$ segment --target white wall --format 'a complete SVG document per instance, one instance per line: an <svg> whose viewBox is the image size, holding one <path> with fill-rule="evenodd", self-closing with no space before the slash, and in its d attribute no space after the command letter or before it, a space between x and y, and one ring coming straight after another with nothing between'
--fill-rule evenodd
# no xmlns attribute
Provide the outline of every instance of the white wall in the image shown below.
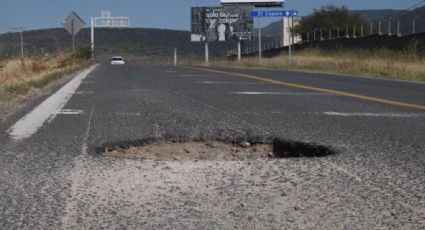
<svg viewBox="0 0 425 230"><path fill-rule="evenodd" d="M283 32L284 30L283 38L284 46L288 46L289 44L289 29L291 25L292 27L292 22L291 18L285 17L283 19ZM294 17L293 20L293 26L294 26L298 25L300 20L301 20L301 17ZM300 36L294 36L294 40L292 44L301 42L302 40Z"/></svg>

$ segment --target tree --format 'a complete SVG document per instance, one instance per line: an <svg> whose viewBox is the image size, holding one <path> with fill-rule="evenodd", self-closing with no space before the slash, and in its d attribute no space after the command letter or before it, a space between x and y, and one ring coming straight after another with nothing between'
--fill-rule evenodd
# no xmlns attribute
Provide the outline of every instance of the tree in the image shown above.
<svg viewBox="0 0 425 230"><path fill-rule="evenodd" d="M332 36L336 38L338 31L341 36L346 34L348 29L348 36L353 36L354 32L354 27L356 27L356 34L359 35L360 27L365 24L364 18L360 15L356 13L350 12L347 7L343 6L339 7L337 6L329 5L323 7L319 9L314 9L313 13L309 16L303 18L298 25L294 28L294 32L299 35L304 39L305 41L309 33L311 39L313 39L313 33L316 33L316 39L321 38L319 36L328 37L329 31L331 31Z"/></svg>

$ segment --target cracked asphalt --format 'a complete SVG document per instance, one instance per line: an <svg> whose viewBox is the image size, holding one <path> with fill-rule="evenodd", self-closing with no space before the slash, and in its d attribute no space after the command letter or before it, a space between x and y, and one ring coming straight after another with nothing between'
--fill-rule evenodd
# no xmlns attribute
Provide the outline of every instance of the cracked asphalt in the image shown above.
<svg viewBox="0 0 425 230"><path fill-rule="evenodd" d="M22 140L14 140L9 136L8 129L49 96L43 95L30 100L0 124L0 229L307 229L425 229L425 111L362 99L274 84L270 82L222 73L182 67L128 64L124 66L98 65L84 80L60 112L47 122L34 134ZM241 137L271 138L275 137L329 146L336 150L338 154L321 158L253 159L238 161L158 161L139 158L118 158L101 156L95 151L106 145L133 143L149 138L170 138L189 139L235 139ZM282 71L223 68L209 68L213 70L252 75L273 80L340 91L421 106L425 105L425 84L368 78ZM57 86L52 93L63 86L65 82Z"/></svg>

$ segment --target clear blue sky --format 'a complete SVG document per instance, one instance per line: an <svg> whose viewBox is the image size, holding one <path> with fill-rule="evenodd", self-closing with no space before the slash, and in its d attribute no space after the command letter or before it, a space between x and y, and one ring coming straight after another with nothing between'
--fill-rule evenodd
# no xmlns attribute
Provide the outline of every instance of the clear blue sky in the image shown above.
<svg viewBox="0 0 425 230"><path fill-rule="evenodd" d="M138 27L161 28L186 30L190 30L190 7L195 6L215 6L219 5L219 0L1 0L0 17L0 33L8 31L7 27L14 26L23 26L30 29L61 27L61 21L72 11L76 12L88 23L90 23L90 16L95 16L100 15L100 11L104 9L111 11L113 16L129 16L131 19L131 27ZM421 0L286 0L286 7L290 9L296 9L300 11L301 15L308 15L315 8L319 8L324 5L332 4L337 5L345 5L351 9L405 9L417 3L421 2Z"/></svg>

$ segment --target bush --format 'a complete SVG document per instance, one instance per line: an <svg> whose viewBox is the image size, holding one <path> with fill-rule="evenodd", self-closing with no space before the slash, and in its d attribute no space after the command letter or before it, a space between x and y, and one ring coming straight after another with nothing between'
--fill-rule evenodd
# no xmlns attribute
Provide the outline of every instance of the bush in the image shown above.
<svg viewBox="0 0 425 230"><path fill-rule="evenodd" d="M79 46L74 52L72 56L77 59L82 60L86 60L91 58L92 56L92 51L90 46Z"/></svg>

